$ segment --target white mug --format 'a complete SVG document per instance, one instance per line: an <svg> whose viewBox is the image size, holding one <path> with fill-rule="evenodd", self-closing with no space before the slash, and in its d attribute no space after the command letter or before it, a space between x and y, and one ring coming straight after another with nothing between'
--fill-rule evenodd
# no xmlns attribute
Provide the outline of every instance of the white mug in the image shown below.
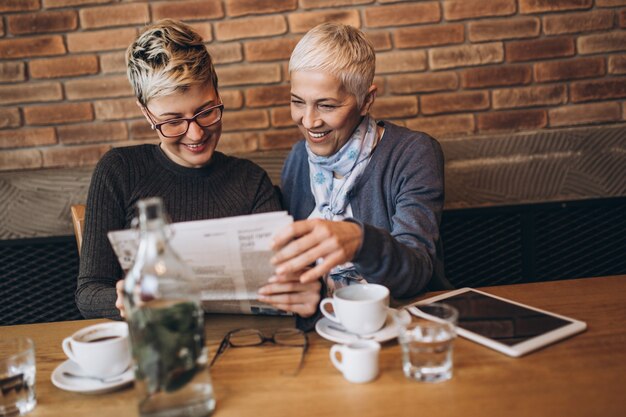
<svg viewBox="0 0 626 417"><path fill-rule="evenodd" d="M65 338L62 343L62 348L68 358L80 366L86 375L105 378L121 374L130 366L131 360L128 325L123 322L108 322L89 326L79 330L69 337Z"/></svg>
<svg viewBox="0 0 626 417"><path fill-rule="evenodd" d="M345 379L353 383L363 383L371 381L377 377L379 371L378 360L379 352L381 347L378 342L371 340L362 340L346 345L332 345L330 352L330 357L331 361L336 368L341 371ZM337 359L339 354L342 359Z"/></svg>
<svg viewBox="0 0 626 417"><path fill-rule="evenodd" d="M326 298L321 301L320 308L321 312L330 320L341 324L344 328L350 332L358 334L364 334L373 333L381 329L386 322L389 302L389 292L388 288L377 284L355 284L338 289L335 291L332 298ZM326 308L327 304L332 304L334 313L330 313Z"/></svg>

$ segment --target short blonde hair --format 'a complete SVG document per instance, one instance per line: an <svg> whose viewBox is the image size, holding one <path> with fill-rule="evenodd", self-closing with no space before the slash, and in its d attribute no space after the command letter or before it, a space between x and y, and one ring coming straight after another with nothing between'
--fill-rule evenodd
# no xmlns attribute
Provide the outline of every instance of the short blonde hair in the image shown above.
<svg viewBox="0 0 626 417"><path fill-rule="evenodd" d="M217 76L212 61L201 36L189 26L181 22L169 19L164 19L146 27L129 47L126 52L127 74L138 101L145 106L152 99L187 90L190 86L210 82L217 91Z"/></svg>
<svg viewBox="0 0 626 417"><path fill-rule="evenodd" d="M337 23L323 23L310 30L297 44L292 53L289 63L289 72L304 71L325 71L338 78L349 93L354 94L360 107L362 104L374 79L375 67L375 53L371 44L360 30L348 25Z"/></svg>

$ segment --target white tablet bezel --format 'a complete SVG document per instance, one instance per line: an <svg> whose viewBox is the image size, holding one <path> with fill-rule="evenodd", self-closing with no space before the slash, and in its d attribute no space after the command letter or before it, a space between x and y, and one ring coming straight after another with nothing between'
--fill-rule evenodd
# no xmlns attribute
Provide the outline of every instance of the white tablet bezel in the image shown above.
<svg viewBox="0 0 626 417"><path fill-rule="evenodd" d="M442 294L425 299L411 305L408 309L412 314L417 316L425 314L418 311L413 307L439 301L444 302L448 298L471 291L509 303L516 305L551 316L570 322L569 324L517 344L509 346L499 342L457 326L457 333L461 336L512 357L519 357L535 350L583 331L587 328L586 323L569 317L557 314L485 292L468 287L454 290Z"/></svg>

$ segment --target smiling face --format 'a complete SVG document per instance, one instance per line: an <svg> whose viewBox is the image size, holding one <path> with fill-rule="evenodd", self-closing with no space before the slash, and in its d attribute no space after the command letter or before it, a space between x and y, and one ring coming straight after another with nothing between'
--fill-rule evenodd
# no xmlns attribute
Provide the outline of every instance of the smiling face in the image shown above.
<svg viewBox="0 0 626 417"><path fill-rule="evenodd" d="M319 156L330 156L339 151L348 140L363 116L367 114L374 100L376 88L373 84L362 105L359 106L356 97L345 89L339 79L325 72L319 71L296 71L291 73L291 115L293 120L299 128L313 153Z"/></svg>
<svg viewBox="0 0 626 417"><path fill-rule="evenodd" d="M164 137L159 131L158 134L161 141L161 147L167 156L176 163L183 166L197 168L207 165L210 161L220 138L222 127L222 121L208 127L202 127L192 121L186 134L173 138ZM148 102L147 108L150 113L150 117L142 109L149 122L151 117L155 124L178 118L190 118L205 109L220 103L219 95L211 83L192 85L188 90L170 95L153 99Z"/></svg>

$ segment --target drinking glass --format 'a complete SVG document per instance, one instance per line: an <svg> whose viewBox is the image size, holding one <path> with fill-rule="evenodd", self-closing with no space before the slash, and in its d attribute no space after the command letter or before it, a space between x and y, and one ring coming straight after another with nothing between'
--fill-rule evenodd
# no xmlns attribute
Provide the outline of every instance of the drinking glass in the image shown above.
<svg viewBox="0 0 626 417"><path fill-rule="evenodd" d="M458 312L454 307L441 303L433 303L426 305L418 305L410 309L411 318L408 322L403 314L402 318L396 313L394 318L398 331L398 338L402 351L402 364L404 373L407 378L422 382L438 382L450 379L453 373L453 342L456 336L456 325L458 317Z"/></svg>
<svg viewBox="0 0 626 417"><path fill-rule="evenodd" d="M5 340L0 340L0 417L16 416L25 414L33 410L36 406L35 383L36 370L35 363L34 344L32 340L24 337Z"/></svg>

